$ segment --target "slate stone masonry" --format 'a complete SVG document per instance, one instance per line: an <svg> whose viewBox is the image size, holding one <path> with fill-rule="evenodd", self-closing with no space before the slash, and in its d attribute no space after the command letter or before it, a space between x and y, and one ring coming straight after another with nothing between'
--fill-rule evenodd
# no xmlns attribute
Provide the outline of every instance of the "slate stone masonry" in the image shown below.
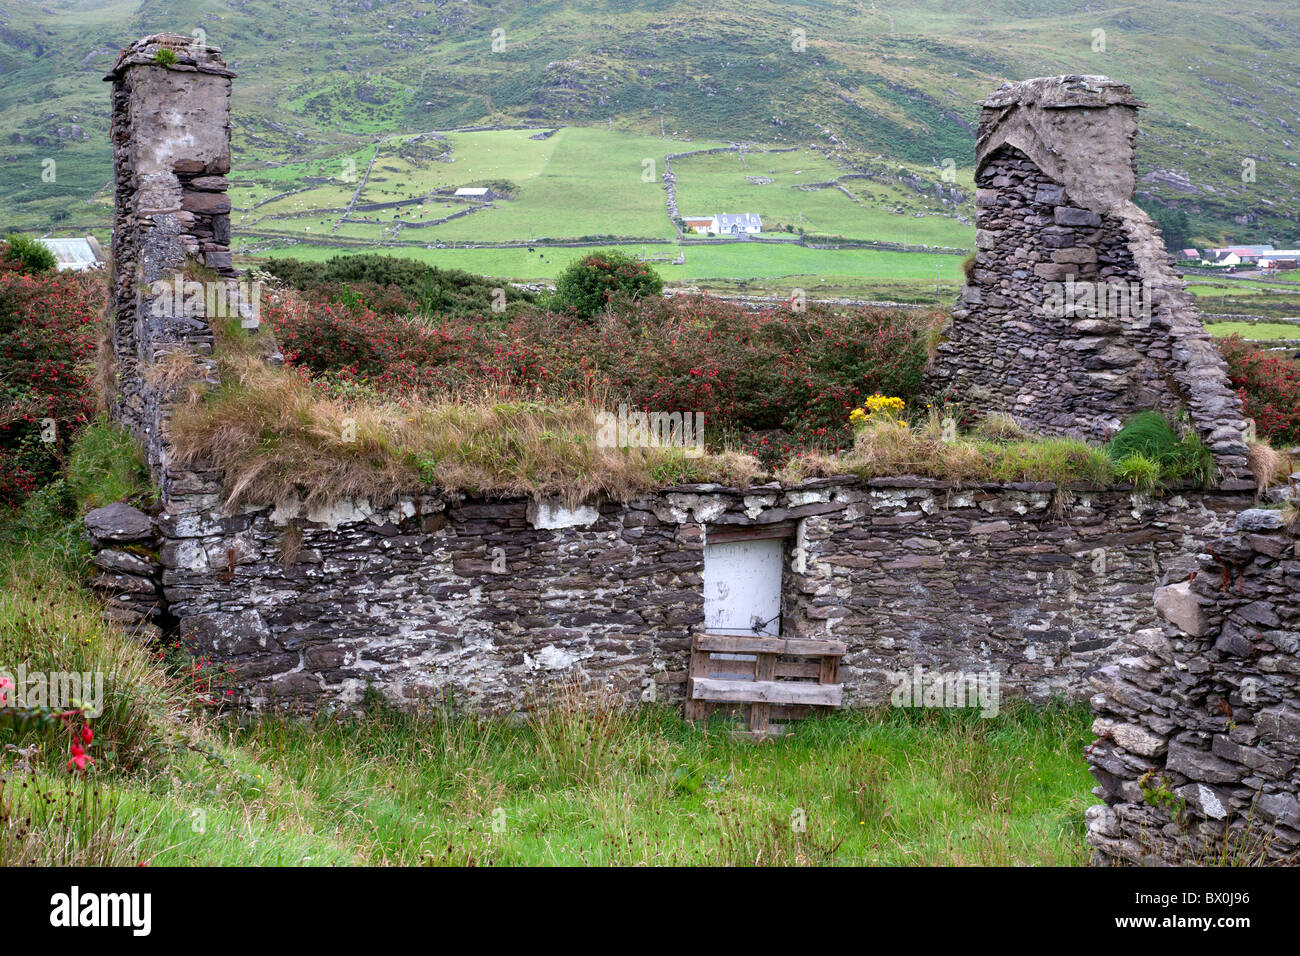
<svg viewBox="0 0 1300 956"><path fill-rule="evenodd" d="M106 79L113 84L111 130L116 185L110 311L116 379L113 416L132 430L165 491L168 484L168 452L165 423L169 399L156 372L172 351L185 351L198 362L199 375L211 375L212 328L205 310L188 309L158 283L173 283L177 273L193 274L196 265L208 269L218 281L233 279L226 175L231 166L229 97L234 73L226 69L218 48L201 45L189 37L161 34L140 39L124 50Z"/></svg>
<svg viewBox="0 0 1300 956"><path fill-rule="evenodd" d="M369 685L398 702L438 698L475 710L514 711L550 682L575 677L601 682L631 699L680 700L691 641L704 618L703 549L713 532L781 526L786 538L782 625L785 636L847 641L842 673L850 706L888 702L892 674L918 665L933 673L996 671L1004 691L1037 699L1086 696L1088 673L1113 661L1123 637L1156 621L1150 588L1166 574L1185 575L1195 543L1222 530L1250 496L1185 492L1154 500L1119 490L1062 489L1050 484L958 488L932 479L844 479L736 489L696 486L668 489L627 505L607 503L573 509L521 499L475 500L433 493L384 504L345 501L309 512L291 505L226 514L193 496L154 519L156 601L194 651L215 663L247 706L299 710L353 706ZM91 514L97 528L121 523Z"/></svg>
<svg viewBox="0 0 1300 956"><path fill-rule="evenodd" d="M1248 509L1235 519L1231 534L1210 540L1199 555L1194 571L1156 591L1156 604L1163 619L1156 626L1137 631L1125 656L1093 674L1096 742L1089 748L1090 769L1100 785L1093 791L1106 802L1088 810L1088 840L1099 862L1153 864L1295 862L1300 858L1300 582L1300 525L1287 526L1282 511Z"/></svg>
<svg viewBox="0 0 1300 956"><path fill-rule="evenodd" d="M1112 436L1131 413L1158 408L1175 420L1184 415L1214 453L1224 487L1249 488L1245 420L1222 359L1206 331L1153 223L1133 202L1138 102L1128 86L1099 76L1061 76L1004 85L984 102L976 146L977 253L947 334L928 373L928 384L976 416L989 412L1009 413L1039 432L1104 440Z"/></svg>

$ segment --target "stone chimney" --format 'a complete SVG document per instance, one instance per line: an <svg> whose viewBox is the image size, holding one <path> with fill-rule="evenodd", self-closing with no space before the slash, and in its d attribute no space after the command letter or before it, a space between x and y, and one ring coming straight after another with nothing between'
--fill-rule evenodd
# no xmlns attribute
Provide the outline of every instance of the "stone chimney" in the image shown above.
<svg viewBox="0 0 1300 956"><path fill-rule="evenodd" d="M142 38L124 50L106 80L112 83L111 133L116 183L111 281L112 343L117 372L112 414L136 435L160 484L167 482L166 397L149 372L172 352L187 351L210 373L213 338L206 291L214 284L233 286L227 174L231 168L229 98L234 74L226 68L219 49L180 35L161 34ZM175 281L178 275L192 283L187 287Z"/></svg>
<svg viewBox="0 0 1300 956"><path fill-rule="evenodd" d="M1156 408L1173 420L1185 418L1215 453L1222 484L1239 487L1250 484L1242 408L1228 381L1226 365L1203 326L1153 222L1132 200L1136 184L1135 149L1140 103L1129 86L1100 76L1059 76L1003 85L983 102L976 144L977 252L945 341L939 345L927 382L977 418L992 411L1010 414L1035 431L1104 441L1113 435L1131 413Z"/></svg>

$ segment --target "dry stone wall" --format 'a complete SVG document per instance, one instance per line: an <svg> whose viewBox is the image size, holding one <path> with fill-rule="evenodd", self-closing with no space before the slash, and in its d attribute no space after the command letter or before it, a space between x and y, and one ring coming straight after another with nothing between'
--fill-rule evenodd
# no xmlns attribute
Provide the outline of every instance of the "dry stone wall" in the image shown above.
<svg viewBox="0 0 1300 956"><path fill-rule="evenodd" d="M1096 742L1089 748L1090 769L1100 784L1094 792L1106 802L1088 811L1088 839L1099 861L1123 863L1296 862L1300 857L1300 574L1300 525L1287 526L1283 511L1246 510L1235 519L1231 534L1212 539L1203 549L1192 572L1156 591L1156 603L1163 619L1155 626L1137 631L1126 655L1093 675Z"/></svg>
<svg viewBox="0 0 1300 956"><path fill-rule="evenodd" d="M1225 487L1249 487L1244 413L1227 377L1226 364L1211 341L1152 221L1132 201L1135 182L1134 151L1139 103L1128 86L1099 76L1063 76L1003 85L983 105L976 147L977 252L949 331L929 372L929 384L975 415L992 411L1011 414L1040 432L1105 440L1115 433L1129 414L1156 407L1175 419L1183 414L1215 454Z"/></svg>
<svg viewBox="0 0 1300 956"><path fill-rule="evenodd" d="M1067 490L1048 484L962 488L931 480L848 478L742 490L697 486L669 489L628 505L607 503L571 509L523 500L477 500L431 494L377 506L349 502L310 511L292 506L227 515L198 495L174 501L153 521L157 604L195 653L211 661L248 706L299 709L355 705L368 685L400 702L440 697L474 709L514 710L548 682L573 676L605 683L633 699L680 700L692 636L704 623L704 545L723 532L780 527L785 535L783 634L848 642L842 673L851 706L888 702L891 674L921 666L929 673L996 672L1003 691L1037 698L1086 696L1088 673L1113 661L1123 636L1155 622L1150 588L1205 536L1219 533L1248 496L1185 492L1154 500L1120 490ZM99 527L123 522L93 513L89 521ZM101 530L105 554L119 550Z"/></svg>

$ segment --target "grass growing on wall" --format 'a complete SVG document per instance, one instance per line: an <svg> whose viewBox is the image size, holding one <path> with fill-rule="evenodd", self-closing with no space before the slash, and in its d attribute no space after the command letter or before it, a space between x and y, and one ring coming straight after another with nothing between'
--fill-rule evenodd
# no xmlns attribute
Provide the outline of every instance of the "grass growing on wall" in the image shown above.
<svg viewBox="0 0 1300 956"><path fill-rule="evenodd" d="M1215 470L1213 455L1198 435L1189 428L1181 439L1162 414L1155 411L1145 411L1132 416L1106 446L1105 452L1115 464L1115 475L1143 491L1152 491L1164 483L1190 481L1205 485L1212 480Z"/></svg>
<svg viewBox="0 0 1300 956"><path fill-rule="evenodd" d="M887 476L910 475L962 482L1016 482L1033 481L1104 486L1116 482L1115 469L1103 450L1080 440L1034 436L1017 428L980 428L969 434L945 436L944 422L939 412L933 412L914 426L888 415L866 423L856 433L854 446L845 455L835 458L813 455L792 463L782 476L792 480L819 475L853 474L865 479Z"/></svg>
<svg viewBox="0 0 1300 956"><path fill-rule="evenodd" d="M743 486L761 471L756 460L734 452L690 458L679 448L600 448L596 407L588 403L505 402L491 398L403 402L332 398L289 369L269 367L258 360L227 360L221 387L177 412L173 422L178 461L211 463L224 471L227 502L263 504L300 500L311 506L351 497L384 498L429 487L475 495L561 496L572 504L598 495L622 501L660 485L717 479Z"/></svg>

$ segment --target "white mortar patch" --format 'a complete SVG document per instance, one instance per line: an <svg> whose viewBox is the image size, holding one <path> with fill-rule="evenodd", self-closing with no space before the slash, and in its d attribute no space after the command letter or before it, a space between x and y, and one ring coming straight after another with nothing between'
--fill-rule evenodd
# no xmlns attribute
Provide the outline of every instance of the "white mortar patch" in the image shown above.
<svg viewBox="0 0 1300 956"><path fill-rule="evenodd" d="M807 504L818 503L825 503L830 501L830 496L828 492L812 490L814 491L791 491L788 495L789 506L795 507Z"/></svg>
<svg viewBox="0 0 1300 956"><path fill-rule="evenodd" d="M367 499L361 499L355 502L344 500L316 507L307 512L307 520L323 525L331 530L337 530L340 525L358 523L364 521L373 515L374 511Z"/></svg>
<svg viewBox="0 0 1300 956"><path fill-rule="evenodd" d="M530 502L527 511L527 520L536 529L555 529L573 527L585 527L594 524L600 517L597 509L588 505L581 505L573 509L568 508L559 502L553 501Z"/></svg>
<svg viewBox="0 0 1300 956"><path fill-rule="evenodd" d="M577 662L579 658L576 654L554 645L548 645L539 652L535 659L526 654L524 656L525 663L530 669L563 670L568 668Z"/></svg>

